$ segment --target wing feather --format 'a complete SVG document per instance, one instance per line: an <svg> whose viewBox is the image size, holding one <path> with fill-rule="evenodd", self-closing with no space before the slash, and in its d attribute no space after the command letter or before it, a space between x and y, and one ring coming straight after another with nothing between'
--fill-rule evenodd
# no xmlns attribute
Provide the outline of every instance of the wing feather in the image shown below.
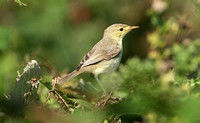
<svg viewBox="0 0 200 123"><path fill-rule="evenodd" d="M100 44L102 43L100 42L98 43L84 56L79 65L77 68L78 71L81 68L85 67L89 65L95 64L101 62L101 61L110 59L118 55L121 51L121 47L116 43L111 43L111 45L108 45L108 44L104 46L104 45ZM105 47L103 48L98 48L101 47L103 46ZM104 41L103 43L105 43Z"/></svg>

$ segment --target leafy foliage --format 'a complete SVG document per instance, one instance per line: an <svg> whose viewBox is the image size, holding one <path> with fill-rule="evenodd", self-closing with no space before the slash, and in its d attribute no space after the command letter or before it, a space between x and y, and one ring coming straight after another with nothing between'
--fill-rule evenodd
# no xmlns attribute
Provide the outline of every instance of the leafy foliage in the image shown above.
<svg viewBox="0 0 200 123"><path fill-rule="evenodd" d="M23 108L27 103L31 101L35 98L37 98L37 90L39 85L40 75L40 68L37 62L33 60L24 68L24 71L21 76L19 72L18 71L18 76L17 81L14 86L10 93L10 94L5 96L1 95L2 99L2 103L1 108L4 109L3 111L10 114L11 115L21 115Z"/></svg>
<svg viewBox="0 0 200 123"><path fill-rule="evenodd" d="M200 25L199 20L200 5L198 0L189 1L185 0L170 1L166 0L155 0L148 2L144 0L136 1L131 0L123 1L117 1L113 0L107 1L86 0L68 1L38 1L27 1L28 7L16 7L17 4L0 2L4 14L0 13L0 17L4 17L4 20L0 19L0 94L0 120L3 122L111 122L132 122L167 123L171 122L176 123L193 123L200 122L199 114L200 100L200 33L199 29ZM122 62L116 72L101 75L100 78L104 87L109 93L108 95L103 95L99 86L95 79L87 74L80 75L61 86L55 85L56 89L52 91L57 78L52 78L55 76L61 76L75 68L81 58L101 37L103 29L112 23L117 22L126 23L132 25L139 25L141 29L129 33L125 38L123 43L124 47ZM35 61L28 64L23 74L18 79L14 85L17 70L22 70L23 66L31 59L36 59L40 65ZM42 70L39 88L35 88L30 84L31 80L40 80L40 66ZM15 1L22 5L21 0ZM40 5L44 2L45 6Z"/></svg>
<svg viewBox="0 0 200 123"><path fill-rule="evenodd" d="M26 6L27 6L27 4L22 2L20 1L22 0L16 0L14 1L20 5L18 6L23 6L21 5Z"/></svg>

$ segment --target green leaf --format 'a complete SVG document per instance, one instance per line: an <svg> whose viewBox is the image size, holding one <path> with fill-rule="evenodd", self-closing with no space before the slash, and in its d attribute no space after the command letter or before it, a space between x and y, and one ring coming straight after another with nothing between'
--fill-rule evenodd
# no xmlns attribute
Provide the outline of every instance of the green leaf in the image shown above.
<svg viewBox="0 0 200 123"><path fill-rule="evenodd" d="M14 87L11 92L10 97L9 99L12 104L16 109L20 109L23 105L31 100L36 97L37 93L38 85L39 87L40 73L40 67L36 61L34 60L32 60L32 61L28 63L26 67L24 69L24 73L23 71L22 75L18 75L17 82L16 82Z"/></svg>
<svg viewBox="0 0 200 123"><path fill-rule="evenodd" d="M85 107L91 110L95 108L93 105L88 102L84 100L79 99L67 98L69 99L80 104Z"/></svg>
<svg viewBox="0 0 200 123"><path fill-rule="evenodd" d="M27 4L22 2L20 1L22 0L16 0L14 1L20 5L18 6L23 6L21 5L26 6L27 6Z"/></svg>
<svg viewBox="0 0 200 123"><path fill-rule="evenodd" d="M47 88L50 90L52 89L52 86L50 82L41 82L41 84L42 84Z"/></svg>

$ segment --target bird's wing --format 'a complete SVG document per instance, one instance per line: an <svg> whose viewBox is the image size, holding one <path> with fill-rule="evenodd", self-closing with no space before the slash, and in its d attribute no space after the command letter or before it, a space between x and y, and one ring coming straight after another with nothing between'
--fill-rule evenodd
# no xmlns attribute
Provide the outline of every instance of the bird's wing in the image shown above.
<svg viewBox="0 0 200 123"><path fill-rule="evenodd" d="M101 61L110 59L118 55L121 51L121 47L118 44L114 43L116 44L108 45L104 45L104 48L100 46L103 46L99 44L98 44L93 47L91 51L86 54L81 61L78 67L77 66L77 70L81 68L85 67L89 65L95 64L101 62Z"/></svg>

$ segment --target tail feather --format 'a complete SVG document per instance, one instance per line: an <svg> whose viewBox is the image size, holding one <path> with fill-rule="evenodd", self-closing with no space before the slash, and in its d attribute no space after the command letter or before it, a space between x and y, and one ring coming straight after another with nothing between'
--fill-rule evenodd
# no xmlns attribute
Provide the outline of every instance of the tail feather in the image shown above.
<svg viewBox="0 0 200 123"><path fill-rule="evenodd" d="M74 77L82 73L83 72L85 71L79 70L74 70L74 71L62 78L57 82L60 84L61 84L68 81Z"/></svg>

